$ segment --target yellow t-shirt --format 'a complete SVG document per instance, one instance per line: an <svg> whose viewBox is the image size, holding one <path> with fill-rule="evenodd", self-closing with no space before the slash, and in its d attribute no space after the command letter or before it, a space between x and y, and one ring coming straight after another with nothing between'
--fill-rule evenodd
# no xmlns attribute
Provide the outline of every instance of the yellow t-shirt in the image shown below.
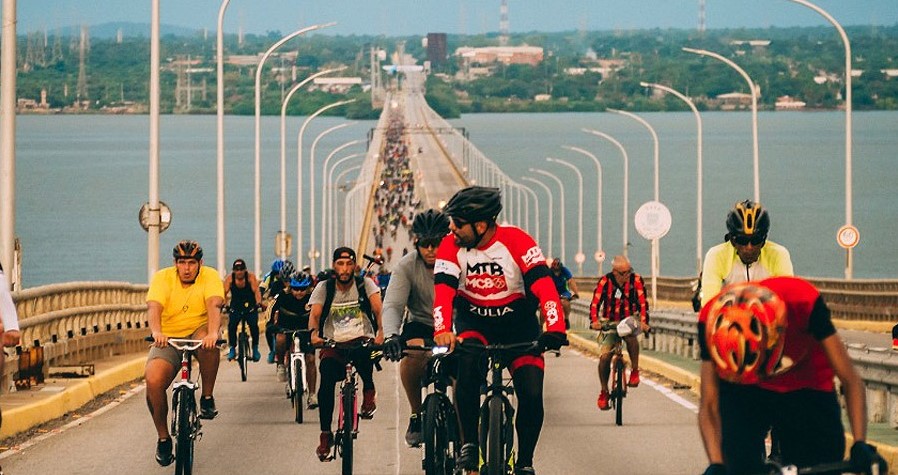
<svg viewBox="0 0 898 475"><path fill-rule="evenodd" d="M194 283L186 288L182 286L175 267L165 268L155 273L150 284L146 300L160 303L163 307L161 321L163 334L170 337L182 338L190 336L199 328L207 324L208 318L206 307L206 299L217 296L224 299L223 283L216 270L210 267L202 266Z"/></svg>

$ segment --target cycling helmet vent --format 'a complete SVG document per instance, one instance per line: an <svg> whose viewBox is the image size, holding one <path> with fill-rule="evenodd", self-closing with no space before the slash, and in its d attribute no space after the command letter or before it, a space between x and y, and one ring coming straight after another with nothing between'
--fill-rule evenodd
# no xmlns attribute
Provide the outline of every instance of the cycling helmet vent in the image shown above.
<svg viewBox="0 0 898 475"><path fill-rule="evenodd" d="M726 222L728 232L732 235L745 235L749 236L758 235L765 235L769 232L770 222L769 214L760 203L746 200L735 204L734 208L729 212Z"/></svg>
<svg viewBox="0 0 898 475"><path fill-rule="evenodd" d="M203 257L203 249L196 241L190 240L183 240L174 246L173 251L173 259L191 259L201 260Z"/></svg>
<svg viewBox="0 0 898 475"><path fill-rule="evenodd" d="M414 219L412 225L412 231L418 239L438 238L442 238L448 233L449 221L448 217L440 211L433 209L429 209L421 213L417 214Z"/></svg>
<svg viewBox="0 0 898 475"><path fill-rule="evenodd" d="M458 191L449 201L444 208L443 212L451 218L457 218L467 222L486 221L495 221L502 209L501 198L501 194L499 188L486 187L480 186L472 186Z"/></svg>

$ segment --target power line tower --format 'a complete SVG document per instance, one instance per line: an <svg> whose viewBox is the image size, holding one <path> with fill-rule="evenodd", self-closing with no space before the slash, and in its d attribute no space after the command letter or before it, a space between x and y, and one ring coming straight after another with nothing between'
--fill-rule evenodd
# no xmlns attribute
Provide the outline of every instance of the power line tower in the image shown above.
<svg viewBox="0 0 898 475"><path fill-rule="evenodd" d="M508 7L507 0L501 0L500 10L499 37L499 46L508 46L509 32Z"/></svg>
<svg viewBox="0 0 898 475"><path fill-rule="evenodd" d="M80 104L81 101L88 99L88 90L86 68L86 62L87 54L90 48L89 41L89 31L87 25L82 25L81 30L79 48L79 70L76 93L76 101Z"/></svg>
<svg viewBox="0 0 898 475"><path fill-rule="evenodd" d="M705 10L706 4L706 0L699 0L699 17L698 32L703 35L705 33L706 21L706 15Z"/></svg>

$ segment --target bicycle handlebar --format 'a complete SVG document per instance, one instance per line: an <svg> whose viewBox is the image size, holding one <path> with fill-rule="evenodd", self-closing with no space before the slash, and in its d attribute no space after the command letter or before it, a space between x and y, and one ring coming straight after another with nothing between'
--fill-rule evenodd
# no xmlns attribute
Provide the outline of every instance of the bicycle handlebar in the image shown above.
<svg viewBox="0 0 898 475"><path fill-rule="evenodd" d="M526 351L533 350L542 350L541 346L538 341L526 341L528 342L523 342L507 344L491 344L483 345L478 343L465 345L466 344L459 344L455 347L469 352L494 351L502 352L503 351L522 350Z"/></svg>
<svg viewBox="0 0 898 475"><path fill-rule="evenodd" d="M807 467L798 467L794 465L781 465L775 462L768 461L766 465L767 471L755 475L806 475L822 473L850 471L853 467L849 461L830 462ZM871 473L878 474L879 470L878 464L874 463L871 467Z"/></svg>
<svg viewBox="0 0 898 475"><path fill-rule="evenodd" d="M187 350L192 351L198 349L202 344L203 340L180 338L169 338L167 341L169 345L181 351ZM143 340L151 343L155 342L155 338L151 336L147 336ZM219 339L215 341L217 346L224 344L227 340L223 339Z"/></svg>

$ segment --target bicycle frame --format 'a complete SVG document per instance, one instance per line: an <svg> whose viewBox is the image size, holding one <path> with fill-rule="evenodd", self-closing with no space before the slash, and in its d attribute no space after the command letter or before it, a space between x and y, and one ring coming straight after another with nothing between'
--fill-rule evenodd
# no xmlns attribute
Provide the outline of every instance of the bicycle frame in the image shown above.
<svg viewBox="0 0 898 475"><path fill-rule="evenodd" d="M626 373L627 366L622 353L622 342L619 342L612 351L612 356L610 364L610 400L612 405L615 409L615 422L617 426L622 426L622 414L623 398L627 396Z"/></svg>
<svg viewBox="0 0 898 475"><path fill-rule="evenodd" d="M284 363L285 363L287 375L285 389L288 399L290 399L295 411L295 423L302 423L304 418L302 402L302 396L308 387L308 383L306 370L305 353L302 351L300 335L309 330L290 330L280 332L291 336L292 340L292 347L290 352L286 357Z"/></svg>
<svg viewBox="0 0 898 475"><path fill-rule="evenodd" d="M422 389L429 390L424 399L418 416L422 426L423 442L422 467L427 475L449 475L454 473L456 459L461 445L456 410L448 394L448 388L452 383L451 378L443 366L443 359L449 348L425 346L408 346L405 350L430 351L434 355L429 359L426 371L421 383Z"/></svg>

